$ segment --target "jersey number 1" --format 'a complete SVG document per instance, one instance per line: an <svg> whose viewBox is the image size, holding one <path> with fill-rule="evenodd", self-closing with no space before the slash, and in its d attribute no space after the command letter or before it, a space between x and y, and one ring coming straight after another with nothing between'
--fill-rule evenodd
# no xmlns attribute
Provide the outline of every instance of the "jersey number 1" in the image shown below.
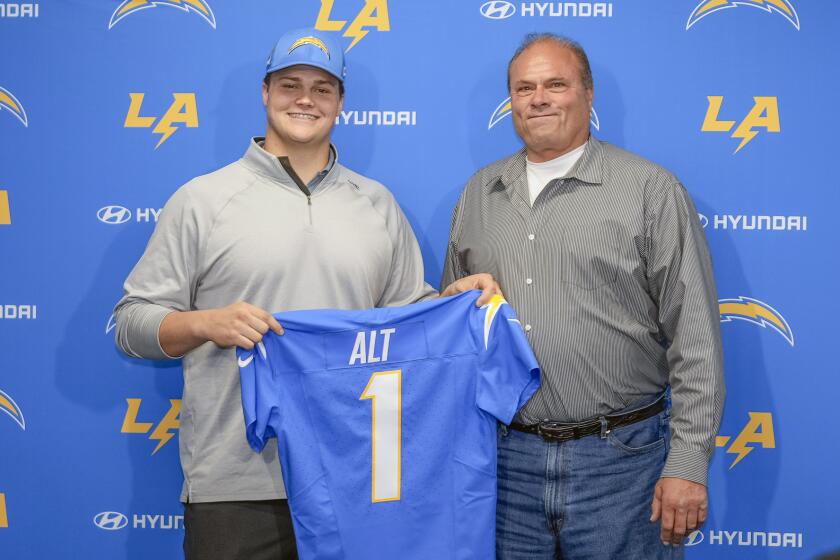
<svg viewBox="0 0 840 560"><path fill-rule="evenodd" d="M394 370L373 373L359 400L371 399L372 403L372 502L400 501L401 479L401 370Z"/></svg>

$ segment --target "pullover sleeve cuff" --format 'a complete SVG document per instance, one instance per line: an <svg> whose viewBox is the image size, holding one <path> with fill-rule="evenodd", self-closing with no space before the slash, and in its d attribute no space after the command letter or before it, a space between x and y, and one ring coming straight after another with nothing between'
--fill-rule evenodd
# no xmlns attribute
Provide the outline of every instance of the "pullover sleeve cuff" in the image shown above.
<svg viewBox="0 0 840 560"><path fill-rule="evenodd" d="M175 310L155 304L133 305L127 316L129 323L123 333L132 333L132 336L123 338L120 344L128 354L138 357L155 360L176 359L181 356L170 356L161 347L159 337L160 326L164 318Z"/></svg>
<svg viewBox="0 0 840 560"><path fill-rule="evenodd" d="M667 477L680 478L701 484L707 486L708 478L709 457L705 452L687 449L677 448L671 448L661 475L661 478Z"/></svg>

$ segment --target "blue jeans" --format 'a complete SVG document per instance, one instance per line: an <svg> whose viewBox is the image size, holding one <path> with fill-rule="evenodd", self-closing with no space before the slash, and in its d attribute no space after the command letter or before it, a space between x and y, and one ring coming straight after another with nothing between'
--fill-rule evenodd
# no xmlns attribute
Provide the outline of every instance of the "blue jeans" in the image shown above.
<svg viewBox="0 0 840 560"><path fill-rule="evenodd" d="M683 558L683 547L665 546L660 541L660 523L649 522L654 487L664 466L669 440L668 410L648 419L607 432L561 443L547 442L538 435L509 430L503 425L498 431L497 560L571 560L598 559L647 560Z"/></svg>

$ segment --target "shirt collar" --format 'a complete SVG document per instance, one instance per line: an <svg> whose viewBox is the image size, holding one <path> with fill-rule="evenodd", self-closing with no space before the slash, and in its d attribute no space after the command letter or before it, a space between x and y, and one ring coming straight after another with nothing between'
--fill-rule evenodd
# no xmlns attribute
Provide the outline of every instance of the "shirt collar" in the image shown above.
<svg viewBox="0 0 840 560"><path fill-rule="evenodd" d="M330 145L328 161L325 167L319 172L315 176L308 184L308 187L312 190L320 184L332 168L337 158L336 151L333 145Z"/></svg>
<svg viewBox="0 0 840 560"><path fill-rule="evenodd" d="M280 163L277 157L262 148L264 137L253 137L250 142L248 148L242 158L243 163L257 173L275 181L291 187L299 188ZM329 158L325 168L316 175L310 183L310 187L321 183L326 184L335 178L337 170L337 150L334 145L330 144Z"/></svg>
<svg viewBox="0 0 840 560"><path fill-rule="evenodd" d="M583 182L597 185L602 183L603 169L603 148L600 141L590 134L584 152L566 176L566 178L575 178ZM526 148L522 149L512 156L501 171L500 180L509 192L519 192L527 200L526 157Z"/></svg>
<svg viewBox="0 0 840 560"><path fill-rule="evenodd" d="M602 184L603 174L603 148L602 143L590 134L583 153L578 161L572 168L567 175L567 177L572 177L586 183L595 184Z"/></svg>

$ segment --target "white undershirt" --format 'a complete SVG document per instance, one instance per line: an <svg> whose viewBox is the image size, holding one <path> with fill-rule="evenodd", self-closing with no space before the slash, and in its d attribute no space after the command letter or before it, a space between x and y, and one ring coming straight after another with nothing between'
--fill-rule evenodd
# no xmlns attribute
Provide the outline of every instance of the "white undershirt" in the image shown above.
<svg viewBox="0 0 840 560"><path fill-rule="evenodd" d="M527 180L531 206L547 184L554 179L564 177L571 169L583 154L586 143L579 147L554 159L539 163L532 162L526 158Z"/></svg>

